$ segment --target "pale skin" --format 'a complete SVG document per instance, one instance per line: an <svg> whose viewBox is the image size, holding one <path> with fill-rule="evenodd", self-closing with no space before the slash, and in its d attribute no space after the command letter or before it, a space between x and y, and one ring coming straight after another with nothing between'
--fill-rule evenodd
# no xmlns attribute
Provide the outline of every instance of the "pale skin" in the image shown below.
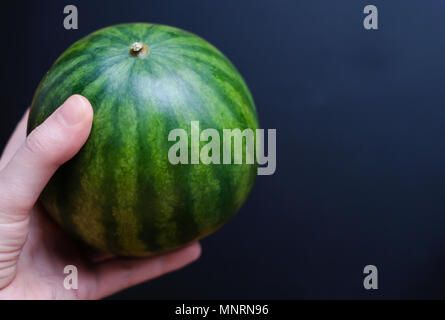
<svg viewBox="0 0 445 320"><path fill-rule="evenodd" d="M199 243L193 243L182 249L156 257L139 259L120 258L95 252L71 240L47 215L38 203L38 197L45 186L58 167L73 157L80 149L87 139L91 129L93 114L92 107L86 98L76 95L71 97L42 124L26 136L27 112L21 119L0 158L0 299L100 299L124 289L181 268L194 261L200 256L201 250ZM75 265L78 270L78 290L66 290L63 284L66 276L63 271L66 265Z"/></svg>

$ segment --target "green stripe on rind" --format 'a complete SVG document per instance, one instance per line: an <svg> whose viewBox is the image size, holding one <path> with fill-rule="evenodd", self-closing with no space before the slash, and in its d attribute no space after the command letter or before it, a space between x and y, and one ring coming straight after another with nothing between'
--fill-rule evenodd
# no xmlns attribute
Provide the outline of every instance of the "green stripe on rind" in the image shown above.
<svg viewBox="0 0 445 320"><path fill-rule="evenodd" d="M147 75L144 67L138 68L133 77L132 87L134 91L133 95L140 105L144 105L147 108L140 108L140 113L145 112L142 115L140 123L143 128L140 132L145 132L145 137L142 138L140 143L148 145L150 156L146 158L144 166L148 168L148 177L141 177L149 180L151 185L151 190L154 194L154 209L150 214L150 221L144 225L152 224L155 233L153 245L162 248L174 241L177 236L178 231L178 227L174 218L174 209L178 201L178 194L172 191L175 190L175 183L173 172L169 170L165 151L166 149L166 139L162 138L168 136L168 122L170 118L162 109L163 103L162 99L168 100L168 92L158 87L158 79L161 75L161 70L157 69L156 65L150 63L149 73ZM135 63L142 64L148 62L145 60L140 60ZM169 230L160 234L159 230ZM140 88L141 84L145 88Z"/></svg>
<svg viewBox="0 0 445 320"><path fill-rule="evenodd" d="M186 166L187 171L182 174L182 177L187 179L183 182L190 187L183 191L187 199L187 204L191 213L188 219L183 218L181 226L194 229L188 234L192 234L197 231L200 233L212 226L217 225L220 214L217 204L219 201L222 192L220 182L215 178L212 166L198 165ZM170 120L170 130L180 128L190 132L190 125L191 121L200 121L201 130L217 126L217 119L211 117L215 114L205 109L205 101L199 93L200 87L196 88L192 85L197 83L186 77L189 73L180 73L177 65L164 63L160 65L165 74L174 75L174 82L170 85L174 90L168 90L168 93L162 92L163 95L169 97L169 107L173 115L174 123ZM189 241L194 240L190 236L183 232L183 241ZM188 151L191 157L192 150L191 147L191 137L189 137L188 146ZM163 157L168 167L181 167L169 164L166 157ZM214 194L213 201L207 199L208 194ZM202 189L202 184L206 185L206 193ZM184 114L181 110L187 109L191 110ZM168 150L168 145L166 145L164 150ZM202 183L196 183L197 179ZM212 215L207 214L212 211ZM206 219L201 218L205 215Z"/></svg>
<svg viewBox="0 0 445 320"><path fill-rule="evenodd" d="M189 166L190 192L193 203L193 215L201 233L204 233L209 230L214 230L224 223L228 212L235 212L236 209L229 206L234 202L233 194L239 193L236 190L245 186L245 184L236 184L233 171L243 168L229 166L217 165L213 166L207 165L194 165ZM187 101L190 105L190 109L198 108L197 112L192 113L187 119L181 118L181 114L175 114L176 118L180 119L182 123L187 124L181 128L190 132L190 121L200 121L200 131L205 130L207 128L219 128L221 123L225 123L228 128L236 127L243 122L234 114L232 110L219 100L215 100L211 101L210 97L214 97L220 94L213 91L212 87L208 83L208 78L201 78L194 70L181 68L184 65L177 61L170 61L166 58L158 58L165 69L169 70L174 69L176 74L174 88L181 88L186 85L186 92L191 92L193 97L200 97L193 99L187 96L183 96L183 101ZM212 197L212 201L209 201L208 194L218 195ZM202 190L203 180L207 193ZM182 106L178 106L175 110L181 110ZM201 141L200 148L206 143ZM191 152L190 143L189 141L189 152ZM226 110L222 113L218 111ZM211 216L208 212L212 212Z"/></svg>

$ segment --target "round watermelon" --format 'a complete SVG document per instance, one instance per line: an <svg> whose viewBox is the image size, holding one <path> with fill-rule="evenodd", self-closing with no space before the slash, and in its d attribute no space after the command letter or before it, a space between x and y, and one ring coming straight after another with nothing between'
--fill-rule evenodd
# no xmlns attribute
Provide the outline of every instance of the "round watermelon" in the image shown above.
<svg viewBox="0 0 445 320"><path fill-rule="evenodd" d="M256 109L252 97L241 75L222 53L200 37L180 29L162 25L137 23L112 26L97 31L76 42L59 57L40 83L33 98L28 124L28 134L50 115L71 95L80 94L88 98L94 108L94 119L91 133L86 143L77 155L58 170L46 187L40 198L43 206L53 219L71 235L100 250L120 255L145 256L174 249L213 233L235 215L251 190L257 173L257 164L203 164L173 164L169 161L168 152L174 142L168 140L169 131L180 128L189 133L192 121L199 121L199 129L214 128L223 137L223 129L258 129ZM197 151L189 146L190 157ZM201 140L200 147L207 143Z"/></svg>

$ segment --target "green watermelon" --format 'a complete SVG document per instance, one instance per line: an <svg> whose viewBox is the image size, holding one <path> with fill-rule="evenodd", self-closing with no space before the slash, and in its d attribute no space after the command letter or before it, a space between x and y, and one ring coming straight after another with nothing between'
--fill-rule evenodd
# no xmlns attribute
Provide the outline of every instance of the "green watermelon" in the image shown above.
<svg viewBox="0 0 445 320"><path fill-rule="evenodd" d="M170 164L167 152L173 143L167 139L171 129L181 128L189 132L192 121L199 121L200 130L212 127L220 132L224 129L258 129L258 122L255 106L251 95L239 72L219 50L198 36L174 27L154 24L135 23L112 26L97 31L76 42L59 57L40 83L33 98L28 124L28 133L45 120L71 95L80 94L88 98L94 108L94 119L90 137L77 155L58 170L46 187L40 198L42 205L54 220L72 236L99 250L119 255L134 256L146 256L175 249L214 232L236 214L248 195L254 183L257 172L257 164Z"/></svg>

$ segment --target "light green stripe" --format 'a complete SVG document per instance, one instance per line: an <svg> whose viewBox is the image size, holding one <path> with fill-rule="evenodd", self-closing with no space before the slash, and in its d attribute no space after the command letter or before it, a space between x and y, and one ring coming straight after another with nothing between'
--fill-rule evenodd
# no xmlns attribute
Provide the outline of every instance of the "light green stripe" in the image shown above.
<svg viewBox="0 0 445 320"><path fill-rule="evenodd" d="M129 97L121 97L118 101L125 101L125 105L120 105L115 102L113 106L113 112L118 112L118 127L116 128L120 133L122 144L121 148L117 150L119 157L114 169L114 175L116 183L116 199L110 200L113 204L112 213L116 220L117 224L117 230L120 246L126 250L137 252L142 252L147 250L147 246L139 237L139 233L141 229L141 225L138 220L139 216L135 214L135 206L137 202L136 196L138 195L137 174L137 159L136 154L139 150L138 145L134 143L137 138L137 119L135 107Z"/></svg>

